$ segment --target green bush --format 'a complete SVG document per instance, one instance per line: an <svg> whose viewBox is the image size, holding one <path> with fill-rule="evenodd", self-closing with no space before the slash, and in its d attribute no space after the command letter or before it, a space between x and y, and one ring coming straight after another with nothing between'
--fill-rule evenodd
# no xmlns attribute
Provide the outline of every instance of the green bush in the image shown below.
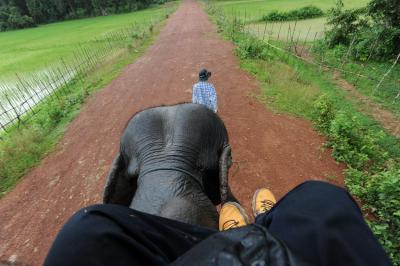
<svg viewBox="0 0 400 266"><path fill-rule="evenodd" d="M35 25L35 24L32 18L26 15L22 15L20 11L17 7L13 6L7 7L9 6L1 6L0 4L0 31L10 30L14 29L18 29L27 27L31 27Z"/></svg>
<svg viewBox="0 0 400 266"><path fill-rule="evenodd" d="M387 153L382 150L379 144L384 137L384 132L373 129L371 129L371 125L365 124L358 116L349 114L345 112L338 112L332 121L328 132L329 140L329 144L333 149L333 155L338 161L345 162L350 166L357 169L363 169L377 163L379 164L383 162L387 156Z"/></svg>
<svg viewBox="0 0 400 266"><path fill-rule="evenodd" d="M323 132L328 137L328 141L327 145L333 149L333 155L336 160L346 163L348 167L345 180L346 185L352 195L361 200L363 209L369 218L367 222L386 250L395 264L400 261L400 255L398 252L400 245L400 165L399 158L391 158L388 153L381 144L385 137L385 133L366 122L362 118L347 111L338 111L332 99L326 95L323 95L314 102L314 119L316 127Z"/></svg>
<svg viewBox="0 0 400 266"><path fill-rule="evenodd" d="M283 12L275 11L271 12L265 16L264 15L263 20L268 21L281 21L300 20L314 18L324 16L324 12L319 8L311 5L302 8L293 10L288 12Z"/></svg>
<svg viewBox="0 0 400 266"><path fill-rule="evenodd" d="M275 11L273 11L271 12L265 16L263 18L264 21L285 21L289 20L287 13L283 12Z"/></svg>
<svg viewBox="0 0 400 266"><path fill-rule="evenodd" d="M289 11L290 17L294 20L307 19L311 18L320 17L324 15L324 12L319 8L311 5L298 9L294 10L290 12Z"/></svg>
<svg viewBox="0 0 400 266"><path fill-rule="evenodd" d="M384 60L388 58L398 54L399 49L400 45L400 28L387 27L386 25L376 24L372 27L367 27L360 31L354 44L352 51L352 55L354 59L362 61L366 61L370 59L378 60Z"/></svg>
<svg viewBox="0 0 400 266"><path fill-rule="evenodd" d="M399 1L397 0L371 0L368 5L368 13L373 17L375 21L381 21L386 25L391 27L398 28L400 27L400 8Z"/></svg>
<svg viewBox="0 0 400 266"><path fill-rule="evenodd" d="M334 8L330 9L328 13L328 18L327 25L331 25L331 29L325 33L325 38L328 45L331 48L339 44L350 45L352 41L363 28L367 27L369 21L365 18L366 8L346 10L344 8L343 2L339 0Z"/></svg>
<svg viewBox="0 0 400 266"><path fill-rule="evenodd" d="M328 46L332 48L338 45L353 45L350 55L355 59L364 61L368 59L376 59L380 60L390 58L397 55L400 50L400 16L393 11L397 8L392 7L390 11L387 10L390 5L385 5L386 2L394 2L391 0L373 0L367 8L348 10L344 10L343 1L338 0L335 8L330 9L327 23L331 29L325 33L325 39ZM392 16L387 15L390 13Z"/></svg>
<svg viewBox="0 0 400 266"><path fill-rule="evenodd" d="M256 38L253 37L249 38L251 37L247 38L242 38L238 39L236 43L237 45L236 54L242 59L262 59L266 57L266 54L265 43L264 43Z"/></svg>
<svg viewBox="0 0 400 266"><path fill-rule="evenodd" d="M50 110L50 108L47 110L49 115L50 120L53 125L56 125L60 123L63 118L67 115L70 108L70 104L60 103L59 104L53 105L53 106Z"/></svg>
<svg viewBox="0 0 400 266"><path fill-rule="evenodd" d="M400 200L398 196L400 193L400 163L394 163L386 169L371 175L366 172L362 172L354 169L347 170L346 186L350 189L351 194L362 200L364 212L367 212L372 219L368 220L369 225L382 244L394 263L394 265L399 265L400 259L400 230Z"/></svg>
<svg viewBox="0 0 400 266"><path fill-rule="evenodd" d="M384 131L378 129L373 125L356 114L352 114L348 111L339 111L335 108L333 100L326 95L322 95L314 102L314 122L316 127L326 135L328 136L328 146L333 148L333 155L335 159L341 162L345 162L349 166L355 169L364 170L368 167L376 165L379 166L383 164L388 157L388 154L381 145L381 141L384 139L385 135Z"/></svg>
<svg viewBox="0 0 400 266"><path fill-rule="evenodd" d="M328 134L331 124L335 117L335 112L333 101L325 94L323 94L316 100L313 107L314 107L314 119L316 127L321 131Z"/></svg>

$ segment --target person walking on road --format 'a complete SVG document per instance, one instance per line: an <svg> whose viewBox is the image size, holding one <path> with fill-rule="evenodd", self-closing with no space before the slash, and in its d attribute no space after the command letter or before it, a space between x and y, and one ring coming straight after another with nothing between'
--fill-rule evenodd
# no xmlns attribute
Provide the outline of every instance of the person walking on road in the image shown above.
<svg viewBox="0 0 400 266"><path fill-rule="evenodd" d="M218 109L217 100L217 96L215 88L212 84L208 82L209 77L211 76L211 72L210 72L206 69L202 69L199 73L199 82L193 85L192 100L193 103L205 105L208 108L212 110L216 113L217 113Z"/></svg>

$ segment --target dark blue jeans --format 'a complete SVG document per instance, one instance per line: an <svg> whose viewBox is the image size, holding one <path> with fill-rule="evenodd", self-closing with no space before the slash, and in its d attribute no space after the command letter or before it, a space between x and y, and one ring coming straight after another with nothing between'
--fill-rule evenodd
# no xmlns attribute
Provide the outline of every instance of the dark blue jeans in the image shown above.
<svg viewBox="0 0 400 266"><path fill-rule="evenodd" d="M164 265L172 262L206 238L219 232L210 229L183 223L143 213L119 205L95 205L79 211L65 224L55 240L45 261L45 265ZM263 226L276 238L282 241L293 253L306 262L311 265L390 265L390 261L379 243L363 219L361 212L354 200L344 189L327 183L315 181L309 181L298 186L281 199L269 213L260 215L256 218L256 224ZM192 258L197 260L202 258Z"/></svg>

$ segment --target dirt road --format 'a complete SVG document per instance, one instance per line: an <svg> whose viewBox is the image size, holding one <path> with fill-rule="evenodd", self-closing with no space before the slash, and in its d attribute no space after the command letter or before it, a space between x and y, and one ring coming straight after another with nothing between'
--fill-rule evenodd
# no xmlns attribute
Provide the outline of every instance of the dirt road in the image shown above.
<svg viewBox="0 0 400 266"><path fill-rule="evenodd" d="M100 92L90 97L80 114L71 124L54 152L20 182L17 187L0 201L0 261L11 261L31 265L38 265L42 263L50 245L60 227L73 212L86 205L100 202L104 181L112 160L118 149L120 135L125 124L132 114L146 107L164 104L171 104L191 100L191 86L197 79L198 70L203 67L209 68L213 73L212 81L218 89L220 113L227 126L231 141L235 163L231 172L231 184L234 192L248 209L250 205L250 199L255 189L261 186L270 187L279 197L304 180L337 177L337 182L342 183L342 166L336 164L329 153L321 150L323 138L313 131L309 122L284 115L277 115L248 95L259 91L257 82L250 76L238 68L238 61L234 55L232 44L223 40L217 35L215 26L211 23L199 4L195 2L187 1L182 4L175 14L171 16L157 40L144 56L126 68L119 77Z"/></svg>

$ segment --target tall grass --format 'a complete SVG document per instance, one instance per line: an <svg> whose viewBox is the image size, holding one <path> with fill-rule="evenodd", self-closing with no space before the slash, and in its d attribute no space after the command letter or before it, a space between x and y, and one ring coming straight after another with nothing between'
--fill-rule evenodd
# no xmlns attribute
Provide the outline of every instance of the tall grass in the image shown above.
<svg viewBox="0 0 400 266"><path fill-rule="evenodd" d="M318 86L304 80L297 71L290 66L280 61L272 61L245 59L241 59L241 67L256 76L258 80L262 82L263 85L261 94L257 96L258 99L274 110L293 114L302 117L311 118L313 101L320 95L320 90Z"/></svg>
<svg viewBox="0 0 400 266"><path fill-rule="evenodd" d="M318 42L318 44L314 46L314 55L318 61L319 60L323 59L326 64L349 71L343 73L344 78L363 94L387 108L399 117L400 117L400 96L398 96L400 92L400 65L398 64L393 68L389 75L385 77L384 81L380 85L378 89L377 86L384 75L392 65L395 58L385 62L374 61L365 59L364 61L357 60L347 55L349 48L342 46L337 46L333 49L328 49L323 42ZM352 73L359 73L367 78L362 78Z"/></svg>

